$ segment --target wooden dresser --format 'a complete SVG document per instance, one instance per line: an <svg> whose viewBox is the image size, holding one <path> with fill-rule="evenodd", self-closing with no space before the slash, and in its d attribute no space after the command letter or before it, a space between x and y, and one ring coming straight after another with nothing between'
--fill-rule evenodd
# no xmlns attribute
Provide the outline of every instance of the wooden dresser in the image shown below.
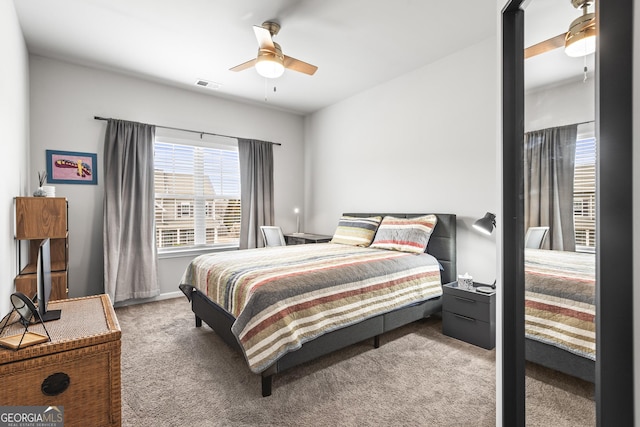
<svg viewBox="0 0 640 427"><path fill-rule="evenodd" d="M51 301L48 308L62 310L60 320L45 323L53 341L24 348L16 351L0 347L0 406L62 406L64 410L64 426L121 426L121 331L110 298L106 295ZM29 325L29 331L45 334L42 325ZM10 327L9 335L22 332L22 327L19 323ZM68 387L63 386L68 379Z"/></svg>
<svg viewBox="0 0 640 427"><path fill-rule="evenodd" d="M49 238L51 246L51 257L52 287L50 300L64 299L68 297L68 267L69 263L68 220L68 206L66 198L36 197L15 197L15 240L27 240L29 244L29 252L26 266L22 267L20 273L15 279L16 290L30 297L36 295L37 285L36 264L39 245L43 239Z"/></svg>

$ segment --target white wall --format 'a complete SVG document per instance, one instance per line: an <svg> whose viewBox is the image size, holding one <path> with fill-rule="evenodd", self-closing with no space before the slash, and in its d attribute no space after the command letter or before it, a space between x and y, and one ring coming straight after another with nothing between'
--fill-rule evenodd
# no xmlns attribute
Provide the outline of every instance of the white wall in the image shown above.
<svg viewBox="0 0 640 427"><path fill-rule="evenodd" d="M14 290L14 278L17 274L16 245L14 238L14 197L25 195L28 187L27 171L29 162L28 158L29 138L29 85L28 54L12 1L0 1L0 59L2 63L0 67L0 135L2 135L3 163L1 175L2 179L0 190L0 318L10 311L9 296Z"/></svg>
<svg viewBox="0 0 640 427"><path fill-rule="evenodd" d="M158 84L123 75L32 55L30 59L31 105L31 165L29 175L37 178L37 171L45 169L45 149L98 153L98 186L56 184L56 195L67 198L69 203L70 249L69 293L71 297L103 293L103 240L102 236L103 190L103 144L106 122L94 120L94 116L110 117L155 124L278 142L283 145L274 147L275 214L277 223L292 232L295 227L295 219L291 213L294 206L303 204L303 118L297 115ZM161 259L159 269L161 293L176 292L179 280L190 257Z"/></svg>
<svg viewBox="0 0 640 427"><path fill-rule="evenodd" d="M535 90L525 94L525 132L590 121L595 120L595 79L591 78L584 82L577 82Z"/></svg>
<svg viewBox="0 0 640 427"><path fill-rule="evenodd" d="M478 281L492 283L496 275L495 236L486 237L470 230L472 223L488 211L498 213L496 161L496 116L497 82L496 73L497 55L495 37L478 43L441 60L366 91L308 116L305 121L305 230L328 234L333 233L341 213L349 211L422 212L454 213L458 215L458 273L468 272Z"/></svg>

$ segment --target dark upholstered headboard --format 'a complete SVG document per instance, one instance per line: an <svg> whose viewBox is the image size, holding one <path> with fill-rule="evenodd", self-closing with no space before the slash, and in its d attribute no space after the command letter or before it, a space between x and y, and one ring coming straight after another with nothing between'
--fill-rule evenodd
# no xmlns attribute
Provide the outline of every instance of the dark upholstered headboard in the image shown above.
<svg viewBox="0 0 640 427"><path fill-rule="evenodd" d="M439 220L430 238L426 252L438 259L444 269L441 273L442 285L457 280L456 237L457 239L456 214L435 214ZM344 213L343 215L358 217L381 216L386 216L388 215L401 218L409 218L426 215L418 213L401 214L395 213Z"/></svg>

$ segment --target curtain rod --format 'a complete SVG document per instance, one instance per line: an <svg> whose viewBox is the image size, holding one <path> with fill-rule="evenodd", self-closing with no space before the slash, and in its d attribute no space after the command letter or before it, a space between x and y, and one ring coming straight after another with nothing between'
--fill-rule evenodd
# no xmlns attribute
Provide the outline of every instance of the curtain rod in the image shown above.
<svg viewBox="0 0 640 427"><path fill-rule="evenodd" d="M580 125L590 123L595 123L595 120L588 120L590 121L586 121L575 123L573 124L577 125Z"/></svg>
<svg viewBox="0 0 640 427"><path fill-rule="evenodd" d="M167 129L187 132L200 134L202 139L202 135L209 135L222 137L236 139L240 139L240 138L232 136L202 131L198 131L187 129L182 128L172 127L157 125L152 125L156 127ZM98 116L94 116L94 120L100 120L107 121L111 119ZM283 144L269 141L262 141L265 142L270 143L274 145L280 146Z"/></svg>
<svg viewBox="0 0 640 427"><path fill-rule="evenodd" d="M568 126L575 125L577 126L590 123L595 123L595 120L588 120L590 121L585 121L581 122L568 124L556 126L548 128L539 129L535 129L527 131L525 131L525 133L539 131L547 129L552 129L558 127Z"/></svg>

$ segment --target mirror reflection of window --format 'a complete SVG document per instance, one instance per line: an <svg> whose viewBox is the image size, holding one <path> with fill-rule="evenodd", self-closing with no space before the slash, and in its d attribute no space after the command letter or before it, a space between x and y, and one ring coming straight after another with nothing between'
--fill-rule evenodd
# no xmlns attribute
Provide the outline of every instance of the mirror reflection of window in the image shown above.
<svg viewBox="0 0 640 427"><path fill-rule="evenodd" d="M574 219L576 251L595 253L596 196L596 142L593 122L578 127L578 133L576 145L574 181Z"/></svg>

